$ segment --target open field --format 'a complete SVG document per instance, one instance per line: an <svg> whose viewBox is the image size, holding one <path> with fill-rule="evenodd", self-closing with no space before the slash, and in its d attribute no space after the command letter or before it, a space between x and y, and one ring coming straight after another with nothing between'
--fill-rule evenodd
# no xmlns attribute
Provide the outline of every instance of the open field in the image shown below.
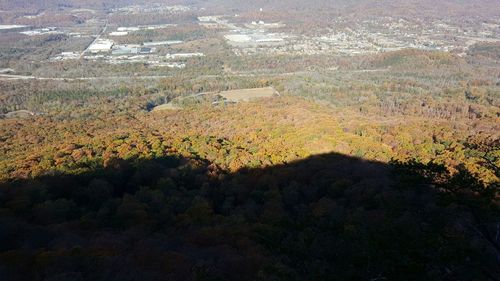
<svg viewBox="0 0 500 281"><path fill-rule="evenodd" d="M263 98L269 98L274 96L278 96L280 95L274 88L270 87L266 87L264 88L242 89L237 90L223 91L217 94L220 96L227 102L235 102L233 103L249 101L254 99Z"/></svg>

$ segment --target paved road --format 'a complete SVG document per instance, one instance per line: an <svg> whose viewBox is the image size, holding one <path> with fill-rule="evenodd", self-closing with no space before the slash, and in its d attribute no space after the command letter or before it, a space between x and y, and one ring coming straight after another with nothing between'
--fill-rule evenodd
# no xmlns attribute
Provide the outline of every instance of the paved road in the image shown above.
<svg viewBox="0 0 500 281"><path fill-rule="evenodd" d="M91 45L93 45L96 41L100 39L102 35L106 32L108 25L108 23L107 20L103 28L99 34L96 37L87 47L84 51L80 54L79 59L82 59L85 54L86 53L87 53Z"/></svg>
<svg viewBox="0 0 500 281"><path fill-rule="evenodd" d="M0 74L0 80L41 80L64 81L93 81L114 80L118 81L125 80L156 80L176 77L176 75L145 75L113 76L85 77L74 77L70 78L62 77L51 77L29 76L9 74ZM310 71L295 71L297 72L275 73L269 73L263 72L259 73L251 72L229 72L218 75L205 75L195 76L198 78L207 78L230 77L274 77L285 76L308 75L315 72ZM334 71L341 73L358 73L381 72L390 71L389 67L384 69L369 69Z"/></svg>
<svg viewBox="0 0 500 281"><path fill-rule="evenodd" d="M0 80L41 80L64 81L86 81L109 80L119 80L142 79L146 79L144 80L152 79L150 80L168 78L175 77L172 75L167 75L145 76L115 76L93 77L78 77L74 78L56 77L46 77L30 76L18 75L4 74L0 74Z"/></svg>
<svg viewBox="0 0 500 281"><path fill-rule="evenodd" d="M177 75L150 75L136 76L132 75L128 76L111 76L89 77L75 77L71 78L59 77L50 77L30 76L7 74L0 74L0 80L41 80L64 81L83 81L122 80L140 79L145 80L154 80L168 78L172 78ZM300 71L298 72L276 73L248 73L244 72L238 73L229 73L218 75L206 75L196 76L199 78L206 78L229 77L268 77L285 76L289 76L305 74L311 74L307 71Z"/></svg>

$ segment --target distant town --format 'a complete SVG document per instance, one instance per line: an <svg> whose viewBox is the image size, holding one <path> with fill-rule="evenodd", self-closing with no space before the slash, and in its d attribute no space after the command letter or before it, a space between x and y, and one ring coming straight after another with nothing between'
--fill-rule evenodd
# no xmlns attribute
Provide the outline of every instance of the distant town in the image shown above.
<svg viewBox="0 0 500 281"><path fill-rule="evenodd" d="M0 32L7 33L16 32L23 36L30 37L52 36L60 35L81 42L91 40L86 45L78 44L80 48L65 48L58 53L53 53L46 59L50 62L77 60L81 59L93 62L102 62L114 65L138 63L154 67L163 67L177 69L185 68L188 59L201 58L206 55L203 51L183 50L183 46L189 45L189 40L156 35L151 38L151 34L175 29L184 21L186 16L195 15L194 23L224 40L235 55L242 56L257 54L270 55L333 55L350 56L395 51L405 49L415 49L451 52L463 57L470 46L480 42L500 42L500 20L462 21L447 19L429 21L418 18L407 19L388 17L366 18L353 19L339 16L330 21L327 29L321 30L319 34L300 34L287 27L287 22L278 21L269 22L258 16L263 13L262 9L256 10L254 18L247 21L241 19L239 15L206 15L209 11L181 5L172 6L157 4L151 6L136 5L113 9L106 15L97 16L98 12L90 9L78 9L60 12L72 15L85 15L86 20L80 24L66 27L40 26L9 24L0 25ZM109 18L124 16L130 17L153 13L179 16L181 22L129 25L120 25L110 23ZM40 14L25 16L26 19L33 20L46 16L44 12Z"/></svg>

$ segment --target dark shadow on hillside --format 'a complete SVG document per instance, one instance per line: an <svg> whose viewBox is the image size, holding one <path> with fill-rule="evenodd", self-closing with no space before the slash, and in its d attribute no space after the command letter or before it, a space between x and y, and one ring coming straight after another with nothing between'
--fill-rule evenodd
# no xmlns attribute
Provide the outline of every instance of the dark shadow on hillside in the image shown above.
<svg viewBox="0 0 500 281"><path fill-rule="evenodd" d="M480 212L446 192L443 196L418 172L427 169L439 173L439 167L420 167L398 164L390 165L337 154L326 154L312 157L289 164L259 169L244 169L234 173L226 173L204 160L169 158L130 162L116 159L107 163L107 167L83 175L49 175L33 179L0 184L0 280L356 280L498 280L498 254L489 228L479 225L475 216L483 218L495 217L495 209L483 209L487 204L476 206Z"/></svg>

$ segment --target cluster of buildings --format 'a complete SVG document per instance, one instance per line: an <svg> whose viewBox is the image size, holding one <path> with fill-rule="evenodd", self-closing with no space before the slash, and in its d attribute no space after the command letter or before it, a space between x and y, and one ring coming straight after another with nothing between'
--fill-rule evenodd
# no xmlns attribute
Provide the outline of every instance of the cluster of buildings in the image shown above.
<svg viewBox="0 0 500 281"><path fill-rule="evenodd" d="M124 27L119 27L114 31L109 33L110 36L125 36L132 32L136 32L146 30L154 30L168 28L178 26L175 24L164 24L160 25L150 25L144 26Z"/></svg>
<svg viewBox="0 0 500 281"><path fill-rule="evenodd" d="M137 44L132 44L128 45L118 45L114 47L111 51L112 55L122 55L141 54L151 54L155 52L156 48L142 46Z"/></svg>
<svg viewBox="0 0 500 281"><path fill-rule="evenodd" d="M187 12L191 10L191 8L187 6L181 5L167 5L159 3L152 3L147 5L133 5L119 8L111 10L114 13L134 14L153 13L174 13L172 14L178 13Z"/></svg>
<svg viewBox="0 0 500 281"><path fill-rule="evenodd" d="M231 46L242 47L249 47L263 45L283 45L285 42L286 35L266 33L254 32L256 33L234 33L226 34L224 37L228 42Z"/></svg>
<svg viewBox="0 0 500 281"><path fill-rule="evenodd" d="M135 63L139 63L151 66L174 68L182 68L186 67L186 60L195 57L204 57L203 53L196 52L190 53L172 53L169 46L185 43L180 40L172 40L150 41L138 44L116 43L116 41L127 41L125 40L113 40L112 37L117 36L125 36L132 32L136 32L168 28L175 26L175 24L158 24L156 25L146 25L127 27L118 27L113 31L106 34L106 27L83 52L70 52L72 51L63 52L51 58L50 61L59 61L83 59L89 61L109 63L115 65ZM106 39L105 34L108 35Z"/></svg>
<svg viewBox="0 0 500 281"><path fill-rule="evenodd" d="M267 23L261 20L257 21L253 21L249 24L245 24L245 27L253 29L262 29L260 28L267 29L278 28L285 27L286 25L280 22L274 23Z"/></svg>
<svg viewBox="0 0 500 281"><path fill-rule="evenodd" d="M73 36L77 34L73 34L62 31L55 27L34 28L30 26L24 25L0 25L0 32L4 31L5 32L18 32L21 34L28 36L50 35L51 34L65 34Z"/></svg>
<svg viewBox="0 0 500 281"><path fill-rule="evenodd" d="M268 46L273 47L285 45L285 39L288 35L280 33L272 33L268 32L268 29L283 27L286 25L279 23L266 23L261 20L252 22L242 27L231 23L226 19L221 16L205 16L201 17L198 17L199 25L208 28L223 28L230 31L225 31L224 37L229 45L237 49L246 49L257 48L263 46Z"/></svg>
<svg viewBox="0 0 500 281"><path fill-rule="evenodd" d="M460 22L445 19L436 21L427 21L424 19L412 19L414 20L387 17L354 21L350 19L337 18L333 25L339 27L331 30L326 35L310 38L322 49L336 51L339 53L348 54L384 52L409 48L427 50L450 51L466 51L473 41L475 43L483 41L500 40L500 25L496 24L484 25L479 25L470 30L470 22L465 25Z"/></svg>
<svg viewBox="0 0 500 281"><path fill-rule="evenodd" d="M4 24L0 24L0 32L7 32L23 30L28 28L28 26L24 25L20 25Z"/></svg>
<svg viewBox="0 0 500 281"><path fill-rule="evenodd" d="M260 19L239 26L228 21L228 17L218 16L206 16L198 18L199 24L204 27L209 28L215 27L224 29L223 34L225 39L232 48L234 53L238 55L265 54L274 55L306 55L329 54L352 55L386 52L410 48L428 50L464 52L472 45L479 42L500 42L500 22L477 22L474 26L468 21L461 22L446 19L435 21L429 21L425 19L405 19L388 17L355 19L339 17L333 20L331 29L308 34L269 33L269 29L285 27L283 23L266 23Z"/></svg>
<svg viewBox="0 0 500 281"><path fill-rule="evenodd" d="M84 37L83 33L75 32L71 32L64 30L59 29L61 28L55 27L48 27L34 28L33 26L23 25L0 25L0 33L5 32L15 32L27 36L41 36L46 35L63 34L72 37Z"/></svg>
<svg viewBox="0 0 500 281"><path fill-rule="evenodd" d="M45 27L47 28L42 28L30 30L22 31L19 33L29 36L46 35L51 34L63 34L65 33L59 30L55 27Z"/></svg>
<svg viewBox="0 0 500 281"><path fill-rule="evenodd" d="M181 68L185 68L186 64L184 60L191 57L197 56L198 55L182 54L173 54L161 55L153 54L146 52L141 52L140 50L137 52L123 53L101 54L97 54L87 55L83 57L85 60L97 62L103 62L115 65L138 63L156 67Z"/></svg>
<svg viewBox="0 0 500 281"><path fill-rule="evenodd" d="M71 52L63 52L49 60L54 61L75 60L82 58L86 60L98 62L98 61L116 65L122 64L139 63L157 67L180 68L186 68L185 60L196 57L203 57L204 53L177 53L157 54L157 47L183 43L183 41L164 41L146 42L142 44L116 44L112 39L96 38L83 53Z"/></svg>

